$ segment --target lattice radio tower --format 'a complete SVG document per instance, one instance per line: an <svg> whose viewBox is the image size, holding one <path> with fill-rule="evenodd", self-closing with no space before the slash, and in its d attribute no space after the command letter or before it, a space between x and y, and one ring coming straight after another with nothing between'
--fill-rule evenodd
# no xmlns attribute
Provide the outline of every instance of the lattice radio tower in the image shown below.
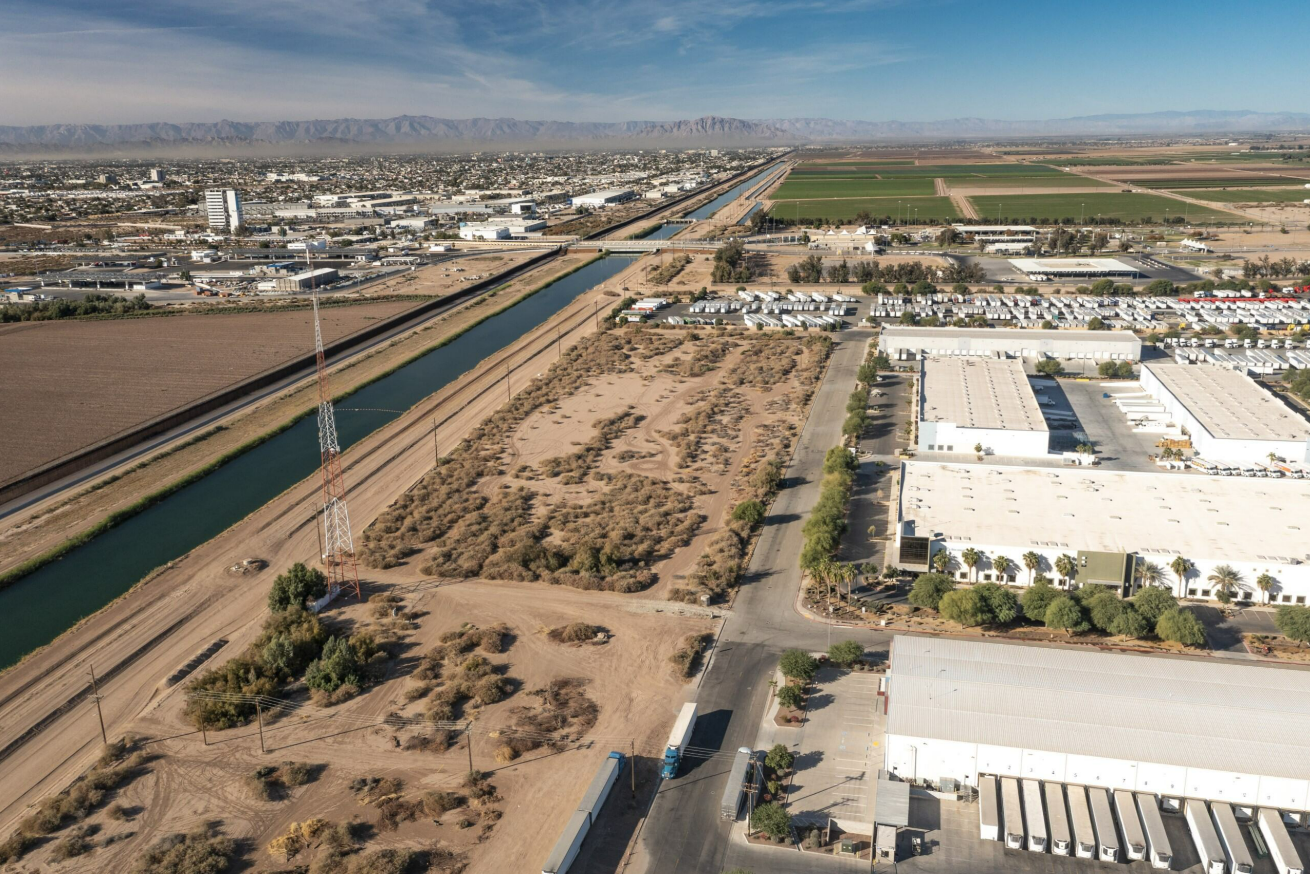
<svg viewBox="0 0 1310 874"><path fill-rule="evenodd" d="M306 259L311 275L316 353L317 382L319 395L318 420L322 481L323 559L327 569L329 591L332 597L342 591L353 592L358 600L362 598L345 494L345 488L340 459L341 454L330 390L319 316L319 302L312 271L312 263L307 241Z"/></svg>

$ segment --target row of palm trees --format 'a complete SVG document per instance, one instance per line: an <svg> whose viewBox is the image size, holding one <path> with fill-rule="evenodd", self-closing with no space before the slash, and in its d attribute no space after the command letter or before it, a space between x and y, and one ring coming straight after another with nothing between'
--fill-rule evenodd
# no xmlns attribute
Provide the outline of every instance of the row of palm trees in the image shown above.
<svg viewBox="0 0 1310 874"><path fill-rule="evenodd" d="M842 584L846 584L846 600L850 602L853 583L859 576L859 571L855 565L838 562L830 558L825 558L809 571L812 578L824 584L826 592L830 592L834 584L840 597Z"/></svg>
<svg viewBox="0 0 1310 874"><path fill-rule="evenodd" d="M984 554L979 550L970 546L961 553L960 561L969 570L970 582L976 582L976 569L983 562ZM1076 568L1075 558L1066 554L1058 557L1053 564L1054 570L1060 575L1062 582L1073 578ZM1029 584L1034 581L1037 572L1041 569L1044 559L1040 554L1034 551L1028 551L1021 556L1022 564L1029 573ZM998 555L990 559L992 568L1000 578L1005 578L1019 567L1005 555ZM946 549L933 554L932 565L937 572L945 574L950 572L955 559Z"/></svg>

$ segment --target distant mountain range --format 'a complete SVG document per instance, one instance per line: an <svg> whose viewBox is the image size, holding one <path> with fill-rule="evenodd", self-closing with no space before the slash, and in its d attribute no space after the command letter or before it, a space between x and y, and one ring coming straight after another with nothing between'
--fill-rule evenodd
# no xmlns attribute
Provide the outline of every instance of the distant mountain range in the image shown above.
<svg viewBox="0 0 1310 874"><path fill-rule="evenodd" d="M970 118L923 122L836 120L821 118L764 119L748 120L715 116L673 121L583 122L534 121L503 118L448 119L409 115L383 119L340 119L297 121L182 123L152 123L117 125L62 124L34 126L0 126L0 148L9 153L146 151L158 153L199 150L238 151L251 148L281 151L339 151L410 148L461 151L487 147L531 146L538 147L633 145L658 146L737 146L887 140L961 139L1060 136L1183 135L1267 132L1289 133L1310 131L1310 113L1196 110L1192 111L1087 116L1063 119L1016 121Z"/></svg>

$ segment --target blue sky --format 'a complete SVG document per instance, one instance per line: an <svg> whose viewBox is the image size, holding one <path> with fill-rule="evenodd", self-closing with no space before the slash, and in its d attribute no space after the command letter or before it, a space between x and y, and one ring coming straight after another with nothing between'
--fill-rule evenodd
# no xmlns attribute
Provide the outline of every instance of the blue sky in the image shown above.
<svg viewBox="0 0 1310 874"><path fill-rule="evenodd" d="M411 114L603 121L688 118L706 114L753 118L806 116L915 121L960 117L1031 119L1174 109L1310 110L1304 36L1310 29L1308 2L1121 2L1075 3L974 0L658 0L641 3L595 0L62 0L3 0L0 4L0 124L99 123L371 117Z"/></svg>

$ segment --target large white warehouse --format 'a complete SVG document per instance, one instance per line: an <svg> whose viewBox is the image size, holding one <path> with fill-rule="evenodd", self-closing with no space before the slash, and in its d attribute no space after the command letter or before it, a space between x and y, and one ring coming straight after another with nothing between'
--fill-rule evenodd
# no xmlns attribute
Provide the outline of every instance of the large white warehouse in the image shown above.
<svg viewBox="0 0 1310 874"><path fill-rule="evenodd" d="M979 445L986 454L1031 458L1049 455L1049 430L1021 362L1017 359L929 357L922 360L919 384L918 448L922 451L973 453Z"/></svg>
<svg viewBox="0 0 1310 874"><path fill-rule="evenodd" d="M910 360L926 356L964 356L1074 359L1139 361L1141 356L1141 339L1129 331L1046 330L927 327L889 325L883 328L879 340L879 350L895 360Z"/></svg>
<svg viewBox="0 0 1310 874"><path fill-rule="evenodd" d="M1310 716L1310 672L1265 666L909 635L893 637L890 653L884 767L906 780L939 783L945 778L976 787L981 773L1144 792L1171 799L1184 797L1226 801L1242 807L1266 807L1299 812L1310 811L1310 734L1303 729Z"/></svg>
<svg viewBox="0 0 1310 874"><path fill-rule="evenodd" d="M1272 604L1306 604L1310 594L1310 481L1130 472L1083 468L1069 469L913 461L902 464L895 563L913 570L926 570L933 554L944 550L954 559L951 573L961 580L993 581L993 558L1003 555L1021 569L1021 556L1030 550L1042 557L1039 571L1054 578L1055 559L1066 553L1077 560L1079 583L1131 586L1131 562L1150 561L1163 568L1166 582L1177 596L1211 600L1216 596L1208 577L1217 565L1230 565L1242 576L1232 596L1238 601L1263 602L1265 595L1255 583L1265 573L1275 581L1267 596ZM1190 560L1195 567L1179 582L1168 568L1177 555ZM971 575L960 559L969 547L981 552L984 558ZM1028 584L1028 572L1011 570L1005 582Z"/></svg>
<svg viewBox="0 0 1310 874"><path fill-rule="evenodd" d="M1149 363L1142 368L1141 386L1162 403L1174 423L1186 429L1198 454L1205 459L1237 463L1267 463L1271 453L1284 460L1310 462L1310 422L1284 404L1246 375L1235 370L1209 365L1187 365L1165 361Z"/></svg>

